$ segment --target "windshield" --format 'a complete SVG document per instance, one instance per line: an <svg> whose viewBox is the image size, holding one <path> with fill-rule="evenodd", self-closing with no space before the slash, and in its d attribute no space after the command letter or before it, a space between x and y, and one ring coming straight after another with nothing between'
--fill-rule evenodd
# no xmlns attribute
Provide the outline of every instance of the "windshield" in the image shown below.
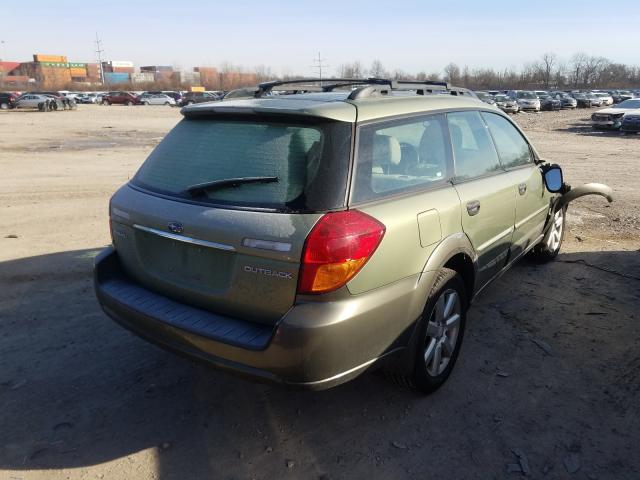
<svg viewBox="0 0 640 480"><path fill-rule="evenodd" d="M517 93L517 98L520 99L536 99L537 97L535 94L535 93L528 91L520 91L518 92Z"/></svg>
<svg viewBox="0 0 640 480"><path fill-rule="evenodd" d="M640 99L628 99L614 106L613 108L621 108L636 109L636 108L640 109Z"/></svg>
<svg viewBox="0 0 640 480"><path fill-rule="evenodd" d="M494 97L496 102L506 102L512 99L505 95L497 95Z"/></svg>
<svg viewBox="0 0 640 480"><path fill-rule="evenodd" d="M477 94L478 98L483 100L485 99L489 99L491 96L488 94L484 92L474 92Z"/></svg>
<svg viewBox="0 0 640 480"><path fill-rule="evenodd" d="M184 119L169 133L150 155L131 182L135 186L170 196L193 200L187 189L194 185L245 177L277 177L277 181L266 183L247 183L230 188L206 190L196 199L201 202L223 206L250 208L265 208L289 211L317 211L343 207L345 202L351 140L351 123L319 120L292 123L272 120L262 121L252 115L248 121L240 118L223 119L204 116Z"/></svg>

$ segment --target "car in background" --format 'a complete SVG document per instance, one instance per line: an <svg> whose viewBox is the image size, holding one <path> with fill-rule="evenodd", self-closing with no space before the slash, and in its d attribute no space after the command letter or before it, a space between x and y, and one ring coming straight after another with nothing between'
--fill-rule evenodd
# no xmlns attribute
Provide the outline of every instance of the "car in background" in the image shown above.
<svg viewBox="0 0 640 480"><path fill-rule="evenodd" d="M597 107L605 106L606 104L603 98L598 96L591 92L587 92L586 94L591 100L592 106Z"/></svg>
<svg viewBox="0 0 640 480"><path fill-rule="evenodd" d="M492 95L486 92L482 91L477 91L475 92L478 98L479 99L485 103L492 105L495 105L495 101Z"/></svg>
<svg viewBox="0 0 640 480"><path fill-rule="evenodd" d="M144 91L146 92L141 92L141 95L148 94L161 94L166 95L174 99L175 103L178 104L182 99L182 93L177 91Z"/></svg>
<svg viewBox="0 0 640 480"><path fill-rule="evenodd" d="M518 113L519 107L517 101L511 98L505 94L498 94L494 96L495 105L501 110L506 113L514 113L512 114Z"/></svg>
<svg viewBox="0 0 640 480"><path fill-rule="evenodd" d="M519 110L526 111L533 111L538 112L541 108L541 104L539 99L536 94L532 91L520 90L512 90L507 93L507 95L518 102Z"/></svg>
<svg viewBox="0 0 640 480"><path fill-rule="evenodd" d="M587 94L583 92L580 92L571 94L576 101L577 108L590 108L595 105L595 101L592 97ZM598 100L600 104L601 102Z"/></svg>
<svg viewBox="0 0 640 480"><path fill-rule="evenodd" d="M633 92L626 90L617 90L611 93L611 95L614 103L619 103L630 99L635 98L635 94Z"/></svg>
<svg viewBox="0 0 640 480"><path fill-rule="evenodd" d="M187 92L179 103L180 106L184 106L191 105L197 103L209 102L213 101L217 101L221 99L220 95L219 95L214 92Z"/></svg>
<svg viewBox="0 0 640 480"><path fill-rule="evenodd" d="M175 106L176 103L175 99L165 94L157 94L143 93L139 98L143 105L160 105Z"/></svg>
<svg viewBox="0 0 640 480"><path fill-rule="evenodd" d="M112 91L102 96L102 105L125 105L130 106L137 105L141 105L142 103L139 98L139 97L129 92L119 91Z"/></svg>
<svg viewBox="0 0 640 480"><path fill-rule="evenodd" d="M0 95L0 109L4 110L14 108L17 98L18 100L18 95L10 92L2 92Z"/></svg>
<svg viewBox="0 0 640 480"><path fill-rule="evenodd" d="M16 99L15 103L13 108L19 109L20 108L39 108L39 105L45 103L50 102L56 98L50 95L31 93L25 93Z"/></svg>
<svg viewBox="0 0 640 480"><path fill-rule="evenodd" d="M577 101L572 96L565 92L561 91L550 92L551 96L561 101L561 109L575 109L577 106Z"/></svg>
<svg viewBox="0 0 640 480"><path fill-rule="evenodd" d="M620 130L625 133L640 133L640 109L637 113L631 112L624 114Z"/></svg>
<svg viewBox="0 0 640 480"><path fill-rule="evenodd" d="M595 129L617 129L621 128L624 117L628 114L640 114L640 98L626 100L609 108L596 111L591 117L592 123L592 127Z"/></svg>
<svg viewBox="0 0 640 480"><path fill-rule="evenodd" d="M595 91L591 93L602 100L602 106L609 106L614 104L613 97L607 92Z"/></svg>
<svg viewBox="0 0 640 480"><path fill-rule="evenodd" d="M562 103L559 99L555 98L547 92L543 91L537 91L535 92L540 101L540 109L548 111L559 111L562 107Z"/></svg>

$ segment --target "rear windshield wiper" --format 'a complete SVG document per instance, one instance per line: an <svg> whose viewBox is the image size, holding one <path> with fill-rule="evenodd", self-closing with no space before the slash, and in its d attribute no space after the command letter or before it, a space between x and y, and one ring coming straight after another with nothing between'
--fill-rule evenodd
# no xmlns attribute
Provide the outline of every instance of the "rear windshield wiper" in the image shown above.
<svg viewBox="0 0 640 480"><path fill-rule="evenodd" d="M225 188L233 188L244 184L259 183L271 183L278 182L279 178L276 176L258 176L256 177L241 177L216 180L202 183L189 186L185 191L192 196L197 196L202 194L207 191L212 191Z"/></svg>

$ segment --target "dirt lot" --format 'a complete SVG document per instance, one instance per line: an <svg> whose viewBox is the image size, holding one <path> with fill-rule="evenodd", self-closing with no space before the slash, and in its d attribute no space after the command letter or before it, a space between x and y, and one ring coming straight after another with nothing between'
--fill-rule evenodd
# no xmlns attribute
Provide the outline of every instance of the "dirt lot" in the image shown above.
<svg viewBox="0 0 640 480"><path fill-rule="evenodd" d="M109 195L132 175L153 146L180 119L177 109L158 107L115 107L81 106L77 112L0 112L0 412L0 479L262 479L415 478L490 479L528 477L550 479L640 479L640 331L638 311L640 304L640 171L640 137L590 131L585 111L520 115L516 117L545 157L560 163L570 184L599 181L614 187L617 201L609 207L601 198L582 199L570 208L569 228L563 252L555 262L540 267L524 260L489 289L471 309L467 334L458 365L446 387L426 398L391 384L377 374L368 374L336 389L315 394L250 383L179 358L137 338L110 321L99 308L92 292L91 265L96 252L108 243L107 206Z"/></svg>

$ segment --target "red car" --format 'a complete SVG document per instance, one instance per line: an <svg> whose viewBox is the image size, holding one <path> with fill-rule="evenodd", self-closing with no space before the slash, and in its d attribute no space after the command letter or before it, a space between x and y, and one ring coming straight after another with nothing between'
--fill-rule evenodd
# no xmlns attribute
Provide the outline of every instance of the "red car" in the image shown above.
<svg viewBox="0 0 640 480"><path fill-rule="evenodd" d="M19 96L12 93L8 93L0 92L0 109L6 110L5 109L13 108L18 97Z"/></svg>
<svg viewBox="0 0 640 480"><path fill-rule="evenodd" d="M122 91L116 91L108 93L102 97L102 105L110 105L117 104L130 106L135 105L141 105L142 101L135 95L131 93Z"/></svg>

